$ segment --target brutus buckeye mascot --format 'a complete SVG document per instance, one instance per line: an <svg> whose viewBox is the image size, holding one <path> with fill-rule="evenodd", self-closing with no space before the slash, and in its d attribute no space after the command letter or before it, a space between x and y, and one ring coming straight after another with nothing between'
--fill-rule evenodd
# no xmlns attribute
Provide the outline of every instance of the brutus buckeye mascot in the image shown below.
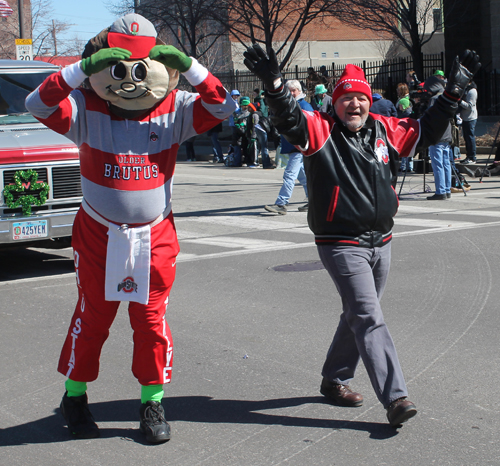
<svg viewBox="0 0 500 466"><path fill-rule="evenodd" d="M160 443L170 439L170 430L161 404L164 384L170 382L173 350L171 334L165 316L169 293L174 280L176 259L179 249L171 208L172 182L178 148L182 142L217 125L235 110L235 104L219 81L194 59L159 40L153 24L138 14L129 14L119 19L87 43L82 60L48 77L40 87L28 96L26 106L45 125L69 138L79 147L83 196L84 200L75 220L73 231L74 257L79 298L59 360L58 370L67 377L65 394L60 409L74 438L91 438L99 436L99 430L88 408L86 385L98 377L100 353L121 301L128 301L134 344L132 371L141 386L140 428L150 443ZM191 93L175 90L180 72L199 93Z"/></svg>

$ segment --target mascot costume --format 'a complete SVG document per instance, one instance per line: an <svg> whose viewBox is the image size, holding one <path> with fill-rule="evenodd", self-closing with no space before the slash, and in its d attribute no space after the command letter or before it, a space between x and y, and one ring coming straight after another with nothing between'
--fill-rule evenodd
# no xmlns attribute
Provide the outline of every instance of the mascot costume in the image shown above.
<svg viewBox="0 0 500 466"><path fill-rule="evenodd" d="M67 377L61 410L73 438L93 438L99 436L99 430L88 408L87 384L98 377L100 353L121 301L127 301L134 342L132 370L141 385L140 430L152 444L170 440L170 430L161 404L164 384L170 382L173 350L171 334L165 316L169 293L174 280L176 259L179 249L171 208L172 183L178 148L182 142L217 125L235 111L235 103L218 79L194 59L159 40L153 24L138 14L127 14L88 42L80 61L48 77L41 86L28 96L26 103L28 110L48 127L72 140L79 147L83 201L74 223L73 232L74 258L78 291L78 301L60 357L58 371ZM181 72L198 93L175 90Z"/></svg>

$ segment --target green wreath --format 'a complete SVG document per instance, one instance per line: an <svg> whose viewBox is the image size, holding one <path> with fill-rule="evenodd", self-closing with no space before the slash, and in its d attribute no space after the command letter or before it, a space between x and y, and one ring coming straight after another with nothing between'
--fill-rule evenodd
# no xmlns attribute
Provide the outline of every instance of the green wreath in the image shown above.
<svg viewBox="0 0 500 466"><path fill-rule="evenodd" d="M6 205L12 209L20 207L22 208L23 215L27 216L31 215L31 208L33 205L40 206L46 203L50 188L47 182L38 181L38 173L32 169L23 171L17 171L14 176L14 184L6 185L3 191ZM23 183L28 183L28 186L24 186ZM19 196L14 196L16 192Z"/></svg>

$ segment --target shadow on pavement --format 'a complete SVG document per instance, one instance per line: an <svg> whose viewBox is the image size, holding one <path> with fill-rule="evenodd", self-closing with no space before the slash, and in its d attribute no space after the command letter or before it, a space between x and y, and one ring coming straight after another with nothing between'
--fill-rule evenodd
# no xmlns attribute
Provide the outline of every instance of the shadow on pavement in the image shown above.
<svg viewBox="0 0 500 466"><path fill-rule="evenodd" d="M41 277L70 273L74 272L74 266L72 254L71 252L65 254L56 250L37 250L26 248L14 248L10 249L0 249L0 262L2 266L0 270L0 281L12 280L37 277Z"/></svg>
<svg viewBox="0 0 500 466"><path fill-rule="evenodd" d="M323 397L303 397L274 399L262 401L217 400L207 396L166 397L163 402L168 421L180 421L198 423L279 425L283 426L321 428L337 430L352 430L369 432L371 439L387 439L396 435L398 431L385 423L327 419L320 419L264 413L258 411L295 407L304 404L326 404ZM42 443L54 443L70 440L62 416L57 408L51 416L28 423L0 430L0 446L7 446ZM139 400L135 399L89 404L97 423L104 422L134 422L139 420ZM139 443L146 444L138 429L108 428L100 428L102 438L118 437ZM341 408L350 413L353 408Z"/></svg>

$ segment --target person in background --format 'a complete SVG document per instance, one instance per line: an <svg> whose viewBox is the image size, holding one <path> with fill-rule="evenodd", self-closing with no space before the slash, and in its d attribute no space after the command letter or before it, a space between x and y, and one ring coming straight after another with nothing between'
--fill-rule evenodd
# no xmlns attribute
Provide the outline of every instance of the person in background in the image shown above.
<svg viewBox="0 0 500 466"><path fill-rule="evenodd" d="M323 84L324 84L327 89L327 93L331 95L333 91L334 87L334 77L328 75L327 69L325 65L320 66L320 72L319 74Z"/></svg>
<svg viewBox="0 0 500 466"><path fill-rule="evenodd" d="M327 89L324 84L318 84L315 88L315 94L311 102L311 105L313 109L318 111L327 113L333 116L333 109L331 96L327 95Z"/></svg>
<svg viewBox="0 0 500 466"><path fill-rule="evenodd" d="M190 162L191 161L196 161L196 157L194 147L194 141L196 140L196 136L193 136L185 141L184 143L186 154L186 161Z"/></svg>
<svg viewBox="0 0 500 466"><path fill-rule="evenodd" d="M256 109L254 105L250 104L249 106L250 114L247 121L247 137L249 140L249 144L248 149L250 161L249 168L259 168L259 153L261 153L263 169L274 169L275 167L271 162L268 149L268 133L266 130L266 125L270 131L270 123L268 119L262 115L260 110Z"/></svg>
<svg viewBox="0 0 500 466"><path fill-rule="evenodd" d="M261 96L261 91L259 88L255 88L253 92L254 92L254 95L253 104L256 110L261 111L262 111L262 106L264 103L264 99L262 95Z"/></svg>
<svg viewBox="0 0 500 466"><path fill-rule="evenodd" d="M283 174L283 183L274 205L265 205L265 210L272 213L276 213L282 215L286 215L287 211L287 207L295 186L295 179L304 187L306 199L308 196L307 185L307 181L304 169L303 158L302 154L281 135L281 153L289 154L289 158ZM302 91L301 83L296 80L290 80L285 83L286 88L289 89L290 93L297 102L301 109L312 112L313 108L305 99L305 95ZM299 212L306 212L308 209L308 203L298 208Z"/></svg>
<svg viewBox="0 0 500 466"><path fill-rule="evenodd" d="M477 86L473 80L466 89L466 91L462 99L459 104L460 114L462 121L462 131L465 142L466 150L466 158L459 163L463 164L476 164L476 144L475 129L478 116L476 104L478 95L477 90Z"/></svg>
<svg viewBox="0 0 500 466"><path fill-rule="evenodd" d="M314 69L313 67L308 67L307 70L306 87L305 91L310 102L313 100L315 93L315 89L317 85L322 83L322 79ZM301 85L301 89L305 89L302 87Z"/></svg>
<svg viewBox="0 0 500 466"><path fill-rule="evenodd" d="M404 83L398 83L397 90L398 100L396 104L397 116L399 118L405 118L409 117L412 113L413 109L412 104L410 98L408 85ZM413 157L409 157L401 159L400 172L413 173Z"/></svg>
<svg viewBox="0 0 500 466"><path fill-rule="evenodd" d="M243 157L247 163L248 161L248 155L247 151L248 141L246 135L246 130L247 120L250 113L249 109L250 101L249 97L243 96L240 100L240 107L237 111L233 113L234 123L234 127L231 144L234 151L234 166L241 166L243 162Z"/></svg>
<svg viewBox="0 0 500 466"><path fill-rule="evenodd" d="M398 100L396 104L396 109L398 113L398 118L405 118L410 116L412 112L412 104L410 100L408 85L404 83L399 83L397 87L397 92Z"/></svg>
<svg viewBox="0 0 500 466"><path fill-rule="evenodd" d="M233 100L236 104L236 108L235 112L232 113L228 119L229 125L230 128L234 128L234 115L238 113L239 113L239 105L238 100L240 97L240 92L237 90L232 90L230 95Z"/></svg>
<svg viewBox="0 0 500 466"><path fill-rule="evenodd" d="M418 89L420 84L421 84L417 77L417 76L414 70L412 69L413 70L409 70L406 76L406 82L410 91L414 91Z"/></svg>
<svg viewBox="0 0 500 466"><path fill-rule="evenodd" d="M397 117L397 111L394 105L390 100L386 99L381 95L377 93L372 93L373 103L370 108L370 112L373 113L385 116L392 116Z"/></svg>
<svg viewBox="0 0 500 466"><path fill-rule="evenodd" d="M434 74L433 72L433 76L434 76L443 81L444 81L444 85L446 85L446 78L444 72L441 70L435 70Z"/></svg>
<svg viewBox="0 0 500 466"><path fill-rule="evenodd" d="M265 100L265 94L264 90L261 90L260 92L261 102L261 106L260 110L262 114L264 117L268 117L269 116L268 112L268 108L266 103Z"/></svg>
<svg viewBox="0 0 500 466"><path fill-rule="evenodd" d="M222 150L219 139L219 133L223 131L222 121L218 125L208 131L207 134L211 139L212 146L214 158L212 163L224 163L224 158Z"/></svg>
<svg viewBox="0 0 500 466"><path fill-rule="evenodd" d="M451 148L452 134L452 129L449 122L444 133L436 144L429 146L429 154L433 171L436 191L434 195L427 197L427 200L446 200L451 197L451 173L452 175L451 162L453 157ZM428 78L425 82L424 87L432 96L429 103L429 108L434 105L439 96L443 94L445 88L443 79L439 76L434 75Z"/></svg>

